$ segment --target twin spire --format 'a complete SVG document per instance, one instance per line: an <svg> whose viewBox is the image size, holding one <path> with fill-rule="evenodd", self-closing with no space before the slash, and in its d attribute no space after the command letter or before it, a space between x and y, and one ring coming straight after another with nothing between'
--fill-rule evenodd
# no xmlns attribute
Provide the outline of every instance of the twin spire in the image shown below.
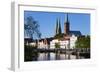
<svg viewBox="0 0 100 73"><path fill-rule="evenodd" d="M56 25L56 34L61 34L62 33L61 28L60 17L58 20L57 18Z"/></svg>
<svg viewBox="0 0 100 73"><path fill-rule="evenodd" d="M60 18L57 18L56 23L56 30L55 35L63 33L62 32L61 27ZM68 13L66 18L66 15L65 18L65 23L66 25L69 24ZM65 26L64 28L66 28Z"/></svg>

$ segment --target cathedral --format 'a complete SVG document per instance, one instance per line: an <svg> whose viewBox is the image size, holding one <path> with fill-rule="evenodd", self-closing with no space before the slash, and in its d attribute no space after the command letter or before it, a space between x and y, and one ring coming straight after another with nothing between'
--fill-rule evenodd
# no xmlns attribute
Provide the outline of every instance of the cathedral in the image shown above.
<svg viewBox="0 0 100 73"><path fill-rule="evenodd" d="M62 32L61 26L60 19L57 19L56 23L55 36L58 38L53 37L55 38L51 41L50 42L50 48L55 48L55 43L59 43L60 44L60 48L71 48L71 49L75 48L75 42L76 42L78 37L82 35L80 31L74 31L70 30L70 23L68 15L68 13L65 18L64 27L64 32Z"/></svg>
<svg viewBox="0 0 100 73"><path fill-rule="evenodd" d="M70 22L68 17L68 13L65 17L64 28L64 33L62 33L61 26L60 19L57 19L56 26L55 36L56 35L61 34L65 36L73 36L71 35L80 36L82 35L80 31L74 31L70 30Z"/></svg>

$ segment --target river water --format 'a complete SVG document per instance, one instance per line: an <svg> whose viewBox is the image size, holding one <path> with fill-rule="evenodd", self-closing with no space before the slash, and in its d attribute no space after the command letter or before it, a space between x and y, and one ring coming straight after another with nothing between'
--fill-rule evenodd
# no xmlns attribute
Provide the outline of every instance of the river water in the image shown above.
<svg viewBox="0 0 100 73"><path fill-rule="evenodd" d="M70 55L70 59L74 59L78 58L74 55L62 54L57 55L54 53L39 53L39 55L37 59L38 61L51 60L68 60L69 58ZM84 57L79 57L81 59Z"/></svg>

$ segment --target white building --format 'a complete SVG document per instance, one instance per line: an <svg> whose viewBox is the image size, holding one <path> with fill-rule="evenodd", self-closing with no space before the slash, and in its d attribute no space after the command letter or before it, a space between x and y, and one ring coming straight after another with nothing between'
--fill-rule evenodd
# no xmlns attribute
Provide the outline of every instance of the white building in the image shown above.
<svg viewBox="0 0 100 73"><path fill-rule="evenodd" d="M60 47L60 48L65 49L66 48L67 49L71 48L69 49L74 49L75 47L75 43L77 40L77 36L73 35L72 36L63 38L59 40L57 39L53 39L50 41L46 40L48 39L43 39L37 42L38 43L34 42L29 43L30 46L36 46L41 49L48 49L48 48L52 49L56 48L55 45L57 43L59 43Z"/></svg>
<svg viewBox="0 0 100 73"><path fill-rule="evenodd" d="M59 43L58 39L53 39L55 40L50 41L50 48L53 49L55 48L55 43Z"/></svg>
<svg viewBox="0 0 100 73"><path fill-rule="evenodd" d="M50 48L53 49L55 48L55 43L59 43L61 49L62 48L65 49L63 48L70 49L68 48L73 49L75 46L75 42L77 41L77 37L74 35L70 37L69 37L66 39L60 39L62 40L55 39L51 41L50 42Z"/></svg>
<svg viewBox="0 0 100 73"><path fill-rule="evenodd" d="M70 48L73 49L75 48L75 42L77 41L77 37L74 35L73 34L71 38L70 36Z"/></svg>
<svg viewBox="0 0 100 73"><path fill-rule="evenodd" d="M42 41L40 42L38 42L38 48L41 49L48 49L49 47L50 46Z"/></svg>
<svg viewBox="0 0 100 73"><path fill-rule="evenodd" d="M32 42L28 44L31 46L36 46L36 42Z"/></svg>

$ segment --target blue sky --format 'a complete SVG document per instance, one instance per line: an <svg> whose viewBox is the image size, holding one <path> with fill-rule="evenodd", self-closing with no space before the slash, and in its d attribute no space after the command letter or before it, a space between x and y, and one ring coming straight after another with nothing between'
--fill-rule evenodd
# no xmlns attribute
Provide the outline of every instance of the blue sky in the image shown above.
<svg viewBox="0 0 100 73"><path fill-rule="evenodd" d="M42 34L42 36L40 37L44 38L49 37L53 37L55 33L55 29L56 23L57 18L61 18L60 19L61 24L62 32L64 32L64 26L65 18L67 15L67 13L55 12L42 12L28 11L24 11L24 19L25 19L30 16L31 16L35 19L34 20L38 21L38 22L40 26L40 31ZM75 29L75 31L79 31L84 35L90 35L90 14L80 13L68 13L68 17L70 22L70 30L74 31Z"/></svg>

